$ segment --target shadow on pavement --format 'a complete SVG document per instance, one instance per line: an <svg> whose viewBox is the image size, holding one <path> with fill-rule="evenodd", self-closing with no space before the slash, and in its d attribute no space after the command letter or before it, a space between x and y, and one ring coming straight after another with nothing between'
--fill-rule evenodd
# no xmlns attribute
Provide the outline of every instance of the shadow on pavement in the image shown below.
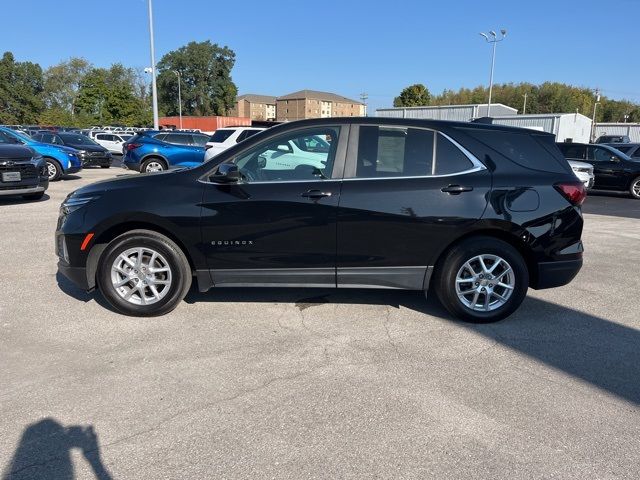
<svg viewBox="0 0 640 480"><path fill-rule="evenodd" d="M73 426L65 427L52 418L46 418L26 427L14 454L10 462L3 473L2 480L30 479L39 480L71 480L75 477L71 454L72 449L79 449L90 466L95 478L102 480L108 480L112 478L101 459L98 438L92 426Z"/></svg>
<svg viewBox="0 0 640 480"><path fill-rule="evenodd" d="M640 200L633 199L629 194L622 192L594 191L590 191L582 207L582 211L587 214L593 214L640 219Z"/></svg>
<svg viewBox="0 0 640 480"><path fill-rule="evenodd" d="M18 205L32 203L37 203L44 202L50 199L49 195L45 194L41 199L35 200L28 200L24 198L19 195L15 196L0 197L0 206L5 205Z"/></svg>
<svg viewBox="0 0 640 480"><path fill-rule="evenodd" d="M72 282L59 272L57 272L55 276L59 289L67 295L75 299L86 303L92 300L94 300L101 306L115 313L120 313L111 307L111 306L98 292L94 291L90 293L78 287Z"/></svg>
<svg viewBox="0 0 640 480"><path fill-rule="evenodd" d="M490 324L455 323L553 368L589 383L603 390L636 404L640 404L640 331L590 314L534 298L528 297L516 313L501 322ZM384 290L249 289L225 288L211 291L205 294L192 290L186 298L186 302L269 303L274 302L293 303L301 310L328 303L378 305L407 308L422 313L454 322L450 315L444 310L432 294L427 301L421 292Z"/></svg>

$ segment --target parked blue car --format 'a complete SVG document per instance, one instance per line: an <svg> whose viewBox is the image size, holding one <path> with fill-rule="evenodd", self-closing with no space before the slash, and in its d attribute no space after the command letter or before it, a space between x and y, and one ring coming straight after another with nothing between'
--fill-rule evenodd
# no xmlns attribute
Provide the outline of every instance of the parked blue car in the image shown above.
<svg viewBox="0 0 640 480"><path fill-rule="evenodd" d="M198 133L154 131L145 131L139 133L125 143L123 147L124 156L122 162L126 168L142 172L156 172L176 168L198 166L204 161L205 144L210 136Z"/></svg>
<svg viewBox="0 0 640 480"><path fill-rule="evenodd" d="M26 145L34 150L43 157L47 165L48 176L50 181L54 181L58 180L64 175L79 172L82 168L82 163L76 149L68 147L46 144L35 140L27 136L6 127L0 127L0 130L14 139L16 143Z"/></svg>

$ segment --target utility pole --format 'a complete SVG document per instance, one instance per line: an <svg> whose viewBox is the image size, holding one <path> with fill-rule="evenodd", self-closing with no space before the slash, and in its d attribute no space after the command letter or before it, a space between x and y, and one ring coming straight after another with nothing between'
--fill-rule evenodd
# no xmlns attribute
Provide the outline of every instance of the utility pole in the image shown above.
<svg viewBox="0 0 640 480"><path fill-rule="evenodd" d="M596 114L596 110L601 98L599 89L597 88L595 91L595 99L593 112L592 127L591 138L591 142L592 144L595 140L595 136Z"/></svg>
<svg viewBox="0 0 640 480"><path fill-rule="evenodd" d="M526 92L524 95L523 116L524 115L526 114L527 96L528 95Z"/></svg>
<svg viewBox="0 0 640 480"><path fill-rule="evenodd" d="M484 37L487 42L492 44L492 56L490 76L489 96L487 108L487 117L490 116L492 96L493 79L494 75L495 60L496 46L497 42L503 41L505 38L507 33L505 29L500 29L501 36L499 39L495 31L489 31L489 34L490 35L480 32L480 35ZM490 39L489 35L492 37Z"/></svg>
<svg viewBox="0 0 640 480"><path fill-rule="evenodd" d="M364 115L366 118L367 114L367 104L368 94L366 93L361 93L360 96L360 98L362 102L364 105Z"/></svg>
<svg viewBox="0 0 640 480"><path fill-rule="evenodd" d="M158 104L157 97L156 70L154 43L153 18L152 0L148 0L149 33L150 37L150 50L151 64L152 86L152 102L154 125L155 130L159 130Z"/></svg>

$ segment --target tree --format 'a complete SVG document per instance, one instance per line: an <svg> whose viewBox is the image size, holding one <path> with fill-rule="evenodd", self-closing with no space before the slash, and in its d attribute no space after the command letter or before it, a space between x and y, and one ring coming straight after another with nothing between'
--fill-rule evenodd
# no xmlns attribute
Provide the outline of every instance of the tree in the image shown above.
<svg viewBox="0 0 640 480"><path fill-rule="evenodd" d="M40 66L31 62L16 62L12 52L5 52L0 60L0 123L19 124L35 123L39 114L44 107L41 97L43 89L43 74Z"/></svg>
<svg viewBox="0 0 640 480"><path fill-rule="evenodd" d="M66 111L73 115L75 102L79 90L80 84L85 76L92 68L91 64L86 60L82 58L71 58L48 68L44 73L44 89L43 96L46 107L50 109Z"/></svg>
<svg viewBox="0 0 640 480"><path fill-rule="evenodd" d="M227 47L221 47L208 41L203 42L191 42L185 46L164 55L158 64L158 86L159 108L162 112L168 115L178 115L178 79L175 71L180 72L182 106L183 115L226 115L234 105L237 94L237 89L230 75L235 62L235 53Z"/></svg>
<svg viewBox="0 0 640 480"><path fill-rule="evenodd" d="M99 68L93 68L86 73L80 82L76 101L74 107L74 113L78 114L85 119L83 122L106 124L113 123L128 125L148 125L150 116L149 107L139 95L137 84L137 75L135 70L125 67L121 64L113 64L109 69Z"/></svg>
<svg viewBox="0 0 640 480"><path fill-rule="evenodd" d="M429 105L431 98L429 90L422 84L415 84L403 89L398 97L395 98L393 104L396 107L403 107L424 106Z"/></svg>

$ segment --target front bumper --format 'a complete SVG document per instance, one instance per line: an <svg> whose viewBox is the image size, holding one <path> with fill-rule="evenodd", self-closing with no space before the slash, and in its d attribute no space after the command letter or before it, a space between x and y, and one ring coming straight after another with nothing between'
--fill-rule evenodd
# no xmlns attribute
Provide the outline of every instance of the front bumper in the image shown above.
<svg viewBox="0 0 640 480"><path fill-rule="evenodd" d="M58 272L59 272L73 283L80 288L84 290L90 290L94 286L90 286L87 279L86 268L84 267L74 267L70 266L67 262L62 259L59 259L58 264Z"/></svg>
<svg viewBox="0 0 640 480"><path fill-rule="evenodd" d="M39 185L37 186L30 186L16 186L13 188L4 189L0 189L0 196L23 195L38 193L46 191L46 186Z"/></svg>
<svg viewBox="0 0 640 480"><path fill-rule="evenodd" d="M64 170L64 174L71 174L76 173L82 170L82 166L72 166L65 169Z"/></svg>
<svg viewBox="0 0 640 480"><path fill-rule="evenodd" d="M112 162L112 156L106 157L107 156L101 157L93 157L89 156L82 158L82 164L83 168L93 166L111 166Z"/></svg>

